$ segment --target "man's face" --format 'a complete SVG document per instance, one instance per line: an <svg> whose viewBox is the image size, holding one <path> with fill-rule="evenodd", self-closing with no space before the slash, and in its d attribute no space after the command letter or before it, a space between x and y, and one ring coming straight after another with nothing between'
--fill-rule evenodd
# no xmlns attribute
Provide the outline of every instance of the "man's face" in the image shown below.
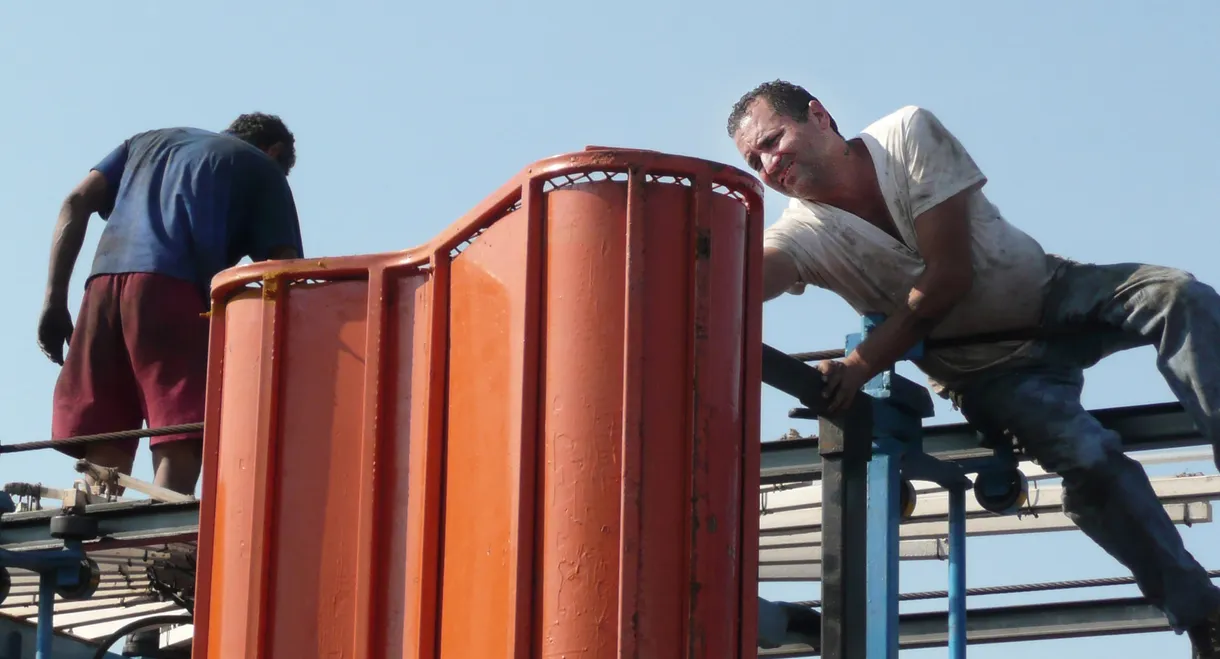
<svg viewBox="0 0 1220 659"><path fill-rule="evenodd" d="M768 101L760 97L754 101L740 123L734 139L740 154L766 185L787 196L803 199L812 199L817 190L824 188L829 179L832 154L840 148L835 145L842 140L829 126L829 117L816 101L811 103L809 117L805 122L799 122L775 112Z"/></svg>

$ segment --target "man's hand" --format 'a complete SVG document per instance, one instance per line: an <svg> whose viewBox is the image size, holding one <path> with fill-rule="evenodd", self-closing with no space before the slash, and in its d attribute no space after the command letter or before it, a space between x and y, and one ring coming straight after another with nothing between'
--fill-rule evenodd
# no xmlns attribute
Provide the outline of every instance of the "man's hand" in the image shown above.
<svg viewBox="0 0 1220 659"><path fill-rule="evenodd" d="M70 340L74 329L71 315L66 304L48 303L42 310L38 325L38 344L42 351L50 360L58 365L62 366L64 362L64 347Z"/></svg>
<svg viewBox="0 0 1220 659"><path fill-rule="evenodd" d="M827 400L826 413L833 415L850 408L855 396L871 377L867 364L858 360L854 360L849 357L843 360L828 360L820 362L816 367L824 379L823 397Z"/></svg>

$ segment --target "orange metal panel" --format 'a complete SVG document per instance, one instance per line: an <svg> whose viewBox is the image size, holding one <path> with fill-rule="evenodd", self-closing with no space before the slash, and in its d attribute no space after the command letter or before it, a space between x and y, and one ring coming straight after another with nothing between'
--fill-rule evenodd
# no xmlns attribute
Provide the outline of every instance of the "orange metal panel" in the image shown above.
<svg viewBox="0 0 1220 659"><path fill-rule="evenodd" d="M222 273L214 283L211 345L195 656L408 658L525 657L746 657L754 655L757 532L761 189L755 180L728 166L647 151L593 148L533 163L429 244L400 253L246 266ZM238 291L263 280L262 295Z"/></svg>
<svg viewBox="0 0 1220 659"><path fill-rule="evenodd" d="M224 512L225 523L220 525L201 525L200 561L208 560L203 550L210 550L211 581L218 596L196 600L196 624L210 622L212 657L243 656L249 635L248 624L254 614L249 597L233 597L233 593L246 593L251 580L252 546L254 515L252 508L256 473L266 468L256 463L258 442L254 441L258 420L259 374L262 326L258 293L242 295L226 313L212 316L224 324L223 360L230 365L223 373L219 390L225 414L214 423L204 421L207 431L216 430L226 450L212 458L220 460L215 473L242 475L246 477L217 479L204 500ZM209 542L203 535L205 530L213 531Z"/></svg>
<svg viewBox="0 0 1220 659"><path fill-rule="evenodd" d="M265 628L269 647L257 656L341 656L353 650L355 626L354 610L359 607L357 571L362 555L370 543L361 533L359 509L369 484L362 482L362 454L371 448L362 433L365 368L375 368L366 341L368 283L362 281L315 285L288 294L280 371L282 375L277 413L281 427L274 465L276 472L272 527L264 545L271 555L265 572L269 578ZM309 629L301 624L312 621L319 623Z"/></svg>
<svg viewBox="0 0 1220 659"><path fill-rule="evenodd" d="M442 595L444 604L440 614L439 657L513 657L511 649L517 614L513 585L518 548L513 541L515 507L520 489L514 467L521 453L522 375L526 296L524 259L527 230L524 213L518 211L491 226L476 242L453 260L451 272L448 381L445 447Z"/></svg>
<svg viewBox="0 0 1220 659"><path fill-rule="evenodd" d="M216 420L205 432L205 498L212 502L201 511L201 540L207 537L207 552L201 550L194 657L403 656L406 652L404 624L413 588L407 575L409 438L417 424L408 379L419 356L414 337L429 319L416 317L415 304L425 299L426 276L411 271L392 273L372 262L361 279L347 274L330 283L306 283L306 273L268 273L261 292L224 290L214 301L211 376L222 383L210 390L209 411Z"/></svg>
<svg viewBox="0 0 1220 659"><path fill-rule="evenodd" d="M420 618L412 613L419 611L418 568L413 570L426 555L414 543L412 521L424 519L422 504L426 501L439 502L435 493L429 496L418 487L429 481L421 474L428 461L425 455L417 455L417 450L427 446L427 413L429 324L431 320L431 283L419 277L403 281L395 292L394 314L387 320L387 336L396 336L386 363L397 364L396 373L385 375L383 381L393 382L380 404L393 411L394 429L388 436L396 441L385 440L381 464L388 465L395 477L379 480L383 508L379 508L377 519L385 527L384 551L373 566L382 565L379 600L386 603L373 619L375 639L377 625L384 625L385 648L394 652L386 653L372 647L368 657L417 657L408 639L413 638L412 622ZM433 573L434 551L428 572ZM399 441L408 436L412 441Z"/></svg>
<svg viewBox="0 0 1220 659"><path fill-rule="evenodd" d="M447 258L433 258L430 263L432 275L429 288L426 332L417 344L422 346L421 354L426 355L411 379L413 397L420 404L411 407L418 422L411 425L407 545L406 575L409 582L404 623L404 659L422 659L435 656L438 608L439 552L442 471L444 448L444 411L448 322L448 301L449 263ZM423 318L423 308L417 311L417 318Z"/></svg>

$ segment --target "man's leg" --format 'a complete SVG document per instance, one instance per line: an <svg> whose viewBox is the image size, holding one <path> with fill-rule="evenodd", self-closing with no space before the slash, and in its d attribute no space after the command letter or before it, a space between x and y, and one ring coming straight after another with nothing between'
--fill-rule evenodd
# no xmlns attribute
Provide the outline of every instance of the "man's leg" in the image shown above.
<svg viewBox="0 0 1220 659"><path fill-rule="evenodd" d="M154 484L185 494L193 494L200 476L202 461L202 441L196 437L194 440L164 442L152 447L152 452L154 471Z"/></svg>
<svg viewBox="0 0 1220 659"><path fill-rule="evenodd" d="M146 405L149 428L198 423L203 422L206 384L207 353L209 322L203 315L207 310L207 303L192 283L157 274L128 274L122 303L126 343ZM156 484L186 494L194 494L201 469L201 432L151 438Z"/></svg>
<svg viewBox="0 0 1220 659"><path fill-rule="evenodd" d="M59 440L77 436L140 429L144 416L139 393L128 358L119 320L119 302L122 281L112 276L98 276L88 283L68 348L68 352L53 393L52 439ZM57 447L62 453L130 474L138 446L138 439ZM122 495L122 487L115 492Z"/></svg>
<svg viewBox="0 0 1220 659"><path fill-rule="evenodd" d="M1157 497L1143 468L1121 451L1121 437L1101 425L1080 403L1084 375L1079 368L1033 365L987 375L958 389L953 396L967 420L980 431L991 433L1010 431L1022 446L1044 469L1059 474L1063 478L1064 512L1096 543L1131 571L1145 597L1165 612L1175 630L1182 631L1202 622L1220 607L1220 594L1201 565L1191 555Z"/></svg>
<svg viewBox="0 0 1220 659"><path fill-rule="evenodd" d="M1202 283L1186 272L1170 268L1140 264L1093 265L1068 262L1057 274L1050 288L1046 303L1045 324L1051 327L1077 323L1099 323L1121 330L1120 336L1098 341L1088 338L1051 342L1050 353L1084 367L1115 351L1139 345L1153 345L1157 352L1157 367L1198 428L1212 443L1216 464L1220 470L1220 296L1212 287Z"/></svg>

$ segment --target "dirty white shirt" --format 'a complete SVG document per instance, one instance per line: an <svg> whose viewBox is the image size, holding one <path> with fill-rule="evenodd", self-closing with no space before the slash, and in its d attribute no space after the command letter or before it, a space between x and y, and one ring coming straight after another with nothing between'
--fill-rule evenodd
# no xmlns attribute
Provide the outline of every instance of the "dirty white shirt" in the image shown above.
<svg viewBox="0 0 1220 659"><path fill-rule="evenodd" d="M765 231L764 246L780 249L794 260L801 280L797 293L807 284L830 290L843 298L859 313L882 313L890 315L906 305L911 288L925 266L916 246L915 218L962 190L977 185L968 203L975 277L971 291L930 334L937 338L1034 327L1040 322L1044 289L1050 275L1047 257L1038 242L1006 221L980 189L987 179L959 141L927 110L909 105L871 124L860 135L872 157L883 194L902 241L853 214L828 205L793 199L778 221ZM962 376L1009 360L1029 349L1028 340L937 349L918 362L938 392Z"/></svg>

